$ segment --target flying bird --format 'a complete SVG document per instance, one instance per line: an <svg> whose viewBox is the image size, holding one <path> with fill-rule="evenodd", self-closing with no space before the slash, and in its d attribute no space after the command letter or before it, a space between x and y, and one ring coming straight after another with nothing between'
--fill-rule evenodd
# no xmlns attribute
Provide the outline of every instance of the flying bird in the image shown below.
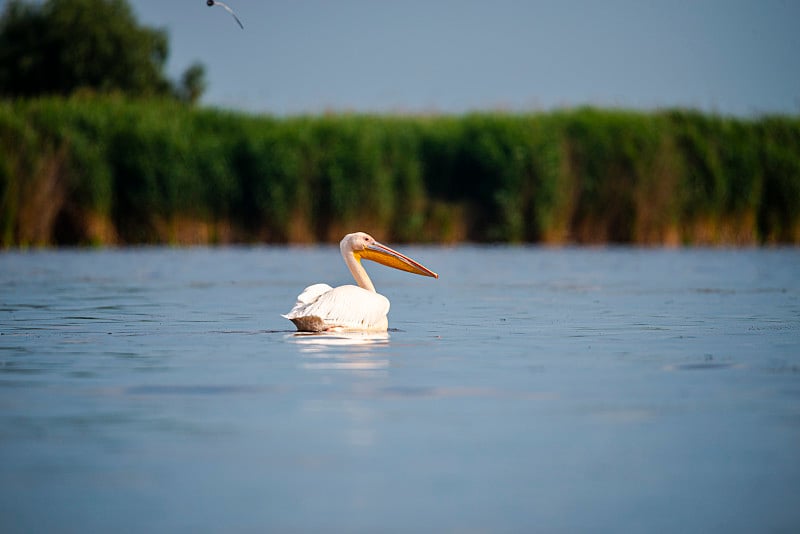
<svg viewBox="0 0 800 534"><path fill-rule="evenodd" d="M362 232L347 234L340 243L340 250L345 262L357 284L341 286L334 288L326 284L314 284L304 289L291 311L283 316L293 322L299 331L311 332L358 331L385 332L388 328L387 314L391 304L386 297L377 293L373 284L361 263L362 259L374 261L393 268L420 275L438 278L437 274L414 260L378 242L371 236Z"/></svg>
<svg viewBox="0 0 800 534"><path fill-rule="evenodd" d="M222 7L233 16L233 17L241 28L244 29L243 25L233 10L229 6L222 2L213 0L207 0L207 6L212 7L216 5Z"/></svg>

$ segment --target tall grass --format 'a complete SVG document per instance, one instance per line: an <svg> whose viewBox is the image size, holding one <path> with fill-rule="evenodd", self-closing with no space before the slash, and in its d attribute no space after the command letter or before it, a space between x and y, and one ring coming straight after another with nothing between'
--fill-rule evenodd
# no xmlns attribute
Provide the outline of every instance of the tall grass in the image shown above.
<svg viewBox="0 0 800 534"><path fill-rule="evenodd" d="M172 101L130 101L118 97L0 101L0 237L4 246L51 244L270 242L334 241L355 228L369 231L381 239L402 241L605 242L657 244L706 243L719 244L800 243L800 118L770 117L747 120L676 110L647 113L589 108L533 114L484 113L455 116L324 115L278 118L187 107Z"/></svg>

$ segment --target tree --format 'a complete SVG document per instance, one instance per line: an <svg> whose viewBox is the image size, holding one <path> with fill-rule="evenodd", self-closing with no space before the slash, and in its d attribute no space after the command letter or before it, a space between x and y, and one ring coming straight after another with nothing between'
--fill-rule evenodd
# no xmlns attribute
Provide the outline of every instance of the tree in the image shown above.
<svg viewBox="0 0 800 534"><path fill-rule="evenodd" d="M140 26L126 0L48 0L41 4L11 0L0 19L0 96L31 96L41 94L68 95L78 90L88 89L99 92L121 92L138 96L181 95L183 89L174 87L163 72L168 53L168 38L165 30ZM183 77L190 78L197 93L192 95L196 101L204 87L202 66L195 65Z"/></svg>
<svg viewBox="0 0 800 534"><path fill-rule="evenodd" d="M182 75L178 96L184 101L191 104L195 104L202 95L206 88L205 75L205 69L203 65L199 63L193 63Z"/></svg>

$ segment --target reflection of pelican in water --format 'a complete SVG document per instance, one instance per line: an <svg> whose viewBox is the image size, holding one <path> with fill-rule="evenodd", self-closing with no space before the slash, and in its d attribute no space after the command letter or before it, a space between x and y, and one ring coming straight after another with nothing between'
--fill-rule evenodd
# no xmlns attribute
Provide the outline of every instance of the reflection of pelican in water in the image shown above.
<svg viewBox="0 0 800 534"><path fill-rule="evenodd" d="M388 344L389 340L389 336L388 332L337 332L333 333L325 332L297 332L289 336L292 342L302 345L325 347L348 346L359 346L382 345Z"/></svg>
<svg viewBox="0 0 800 534"><path fill-rule="evenodd" d="M287 336L288 340L299 345L299 351L305 355L306 360L302 365L305 369L327 370L376 371L385 369L389 367L389 361L385 356L379 357L380 349L388 345L389 341L389 332L338 332L334 333L326 332L318 333L298 332Z"/></svg>
<svg viewBox="0 0 800 534"><path fill-rule="evenodd" d="M346 285L333 288L326 284L315 284L308 287L298 296L296 304L290 312L284 316L295 324L298 330L310 332L337 331L360 331L385 332L388 327L387 315L390 305L389 300L376 292L374 286L361 263L361 259L368 259L390 267L420 275L438 278L437 274L408 257L378 242L368 234L361 232L345 235L340 244L340 251L358 286Z"/></svg>

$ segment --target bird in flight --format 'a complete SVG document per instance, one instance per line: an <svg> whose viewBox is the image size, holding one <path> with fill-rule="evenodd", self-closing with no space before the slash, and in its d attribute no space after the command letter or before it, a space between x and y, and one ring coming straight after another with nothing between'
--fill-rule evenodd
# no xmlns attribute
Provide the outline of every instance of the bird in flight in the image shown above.
<svg viewBox="0 0 800 534"><path fill-rule="evenodd" d="M222 7L233 16L233 17L241 28L244 29L243 25L233 10L229 6L222 2L213 0L207 0L207 6L212 7L216 5Z"/></svg>

